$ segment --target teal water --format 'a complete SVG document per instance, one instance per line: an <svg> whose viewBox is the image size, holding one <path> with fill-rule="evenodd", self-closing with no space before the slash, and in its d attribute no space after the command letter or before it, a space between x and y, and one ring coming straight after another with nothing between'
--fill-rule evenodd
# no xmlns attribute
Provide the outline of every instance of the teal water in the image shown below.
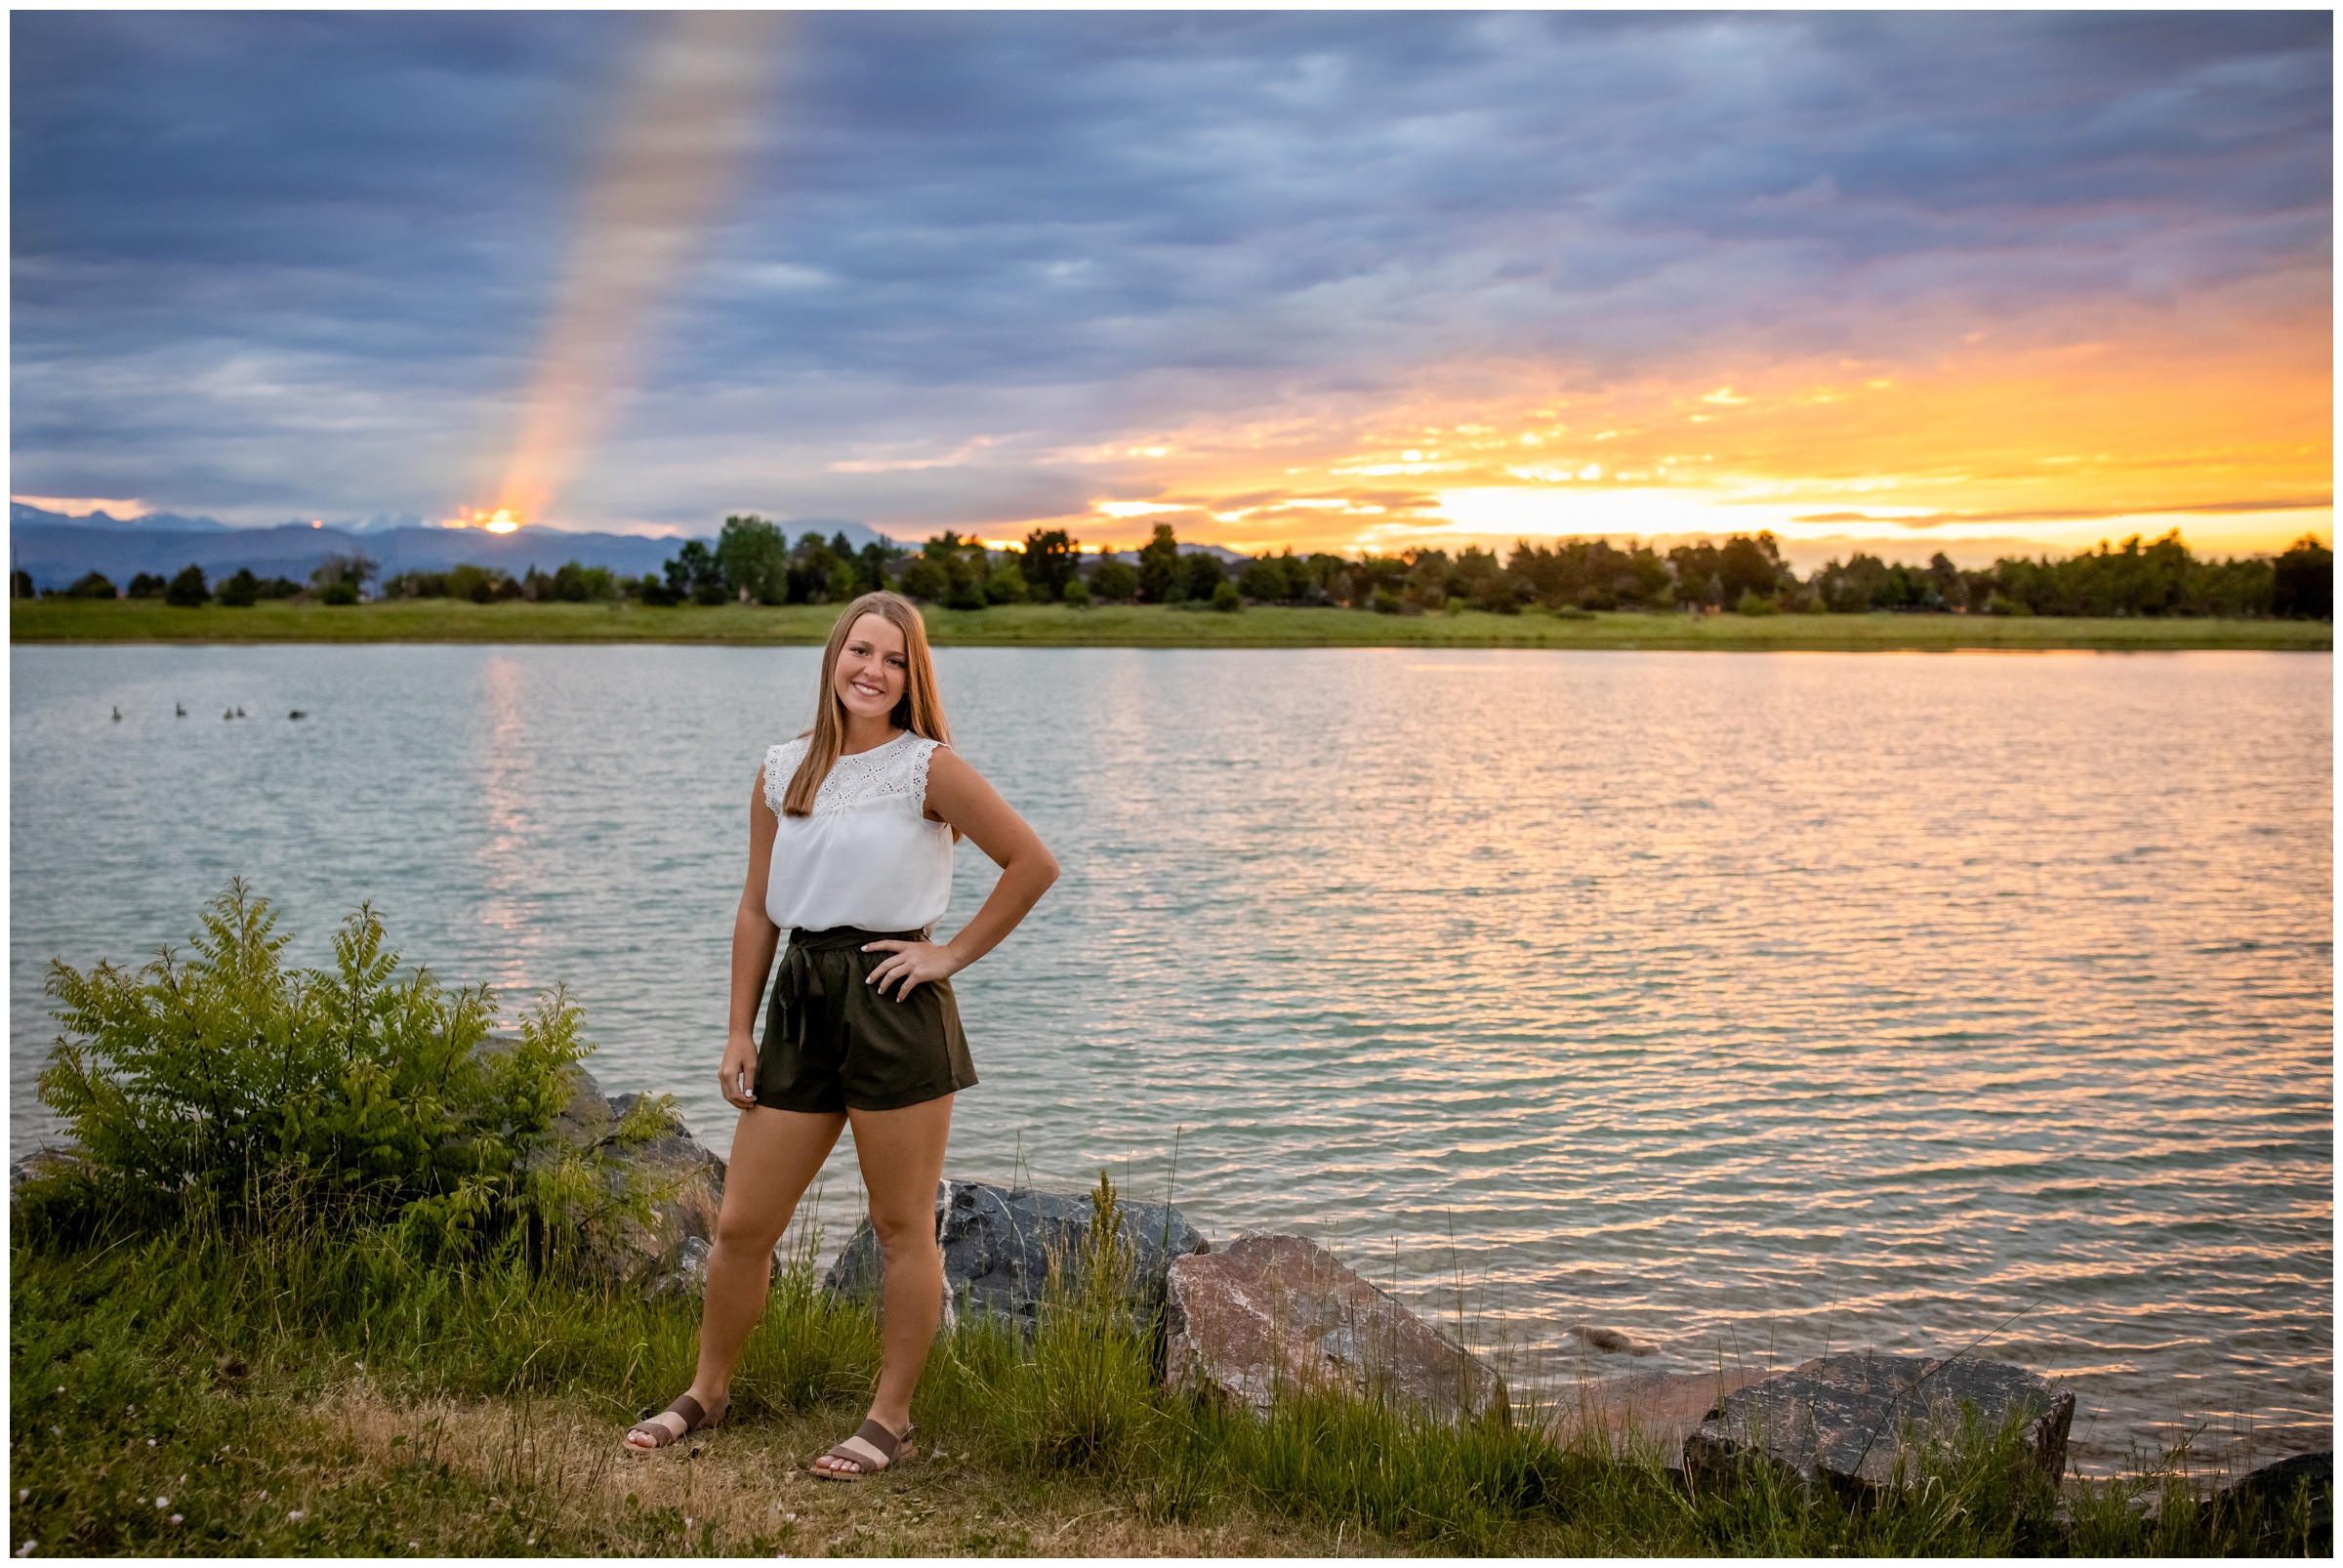
<svg viewBox="0 0 2343 1568"><path fill-rule="evenodd" d="M959 747L1044 834L1066 875L1023 929L957 983L983 1082L957 1105L953 1174L1088 1186L1103 1165L1133 1188L1175 1196L1208 1234L1299 1228L1506 1357L1517 1383L1610 1376L1629 1363L1575 1351L1568 1324L1616 1325L1665 1347L1633 1370L1702 1370L1725 1359L1984 1345L2076 1384L2076 1457L2096 1467L2201 1425L2199 1447L2332 1445L2332 659L2276 654L2003 657L1511 652L954 649L937 661ZM238 872L280 905L302 962L321 962L338 919L371 899L408 958L519 1001L558 980L582 996L607 1085L671 1092L719 1150L730 1133L714 1082L751 782L761 749L806 722L819 650L629 647L12 649L12 1132L20 1143L46 1126L29 1085L48 1041L43 965L139 958L193 929L195 907ZM990 866L963 846L950 927L981 901ZM839 1237L855 1199L850 1155L827 1183Z"/></svg>

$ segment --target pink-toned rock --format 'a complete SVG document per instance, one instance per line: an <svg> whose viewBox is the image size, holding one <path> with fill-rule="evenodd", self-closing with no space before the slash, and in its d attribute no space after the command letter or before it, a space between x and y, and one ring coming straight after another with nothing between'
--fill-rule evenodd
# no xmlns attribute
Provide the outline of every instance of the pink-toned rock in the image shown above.
<svg viewBox="0 0 2343 1568"><path fill-rule="evenodd" d="M1504 1419L1509 1408L1501 1380L1467 1351L1319 1247L1292 1235L1242 1235L1224 1251L1173 1259L1169 1274L1167 1381L1173 1388L1208 1388L1262 1414L1275 1395L1331 1389L1420 1408L1447 1420L1489 1413Z"/></svg>
<svg viewBox="0 0 2343 1568"><path fill-rule="evenodd" d="M1566 1445L1591 1441L1621 1459L1655 1452L1665 1468L1681 1470L1684 1439L1713 1414L1723 1398L1783 1369L1735 1367L1691 1374L1653 1373L1600 1382L1588 1381L1559 1396L1552 1421L1556 1439Z"/></svg>

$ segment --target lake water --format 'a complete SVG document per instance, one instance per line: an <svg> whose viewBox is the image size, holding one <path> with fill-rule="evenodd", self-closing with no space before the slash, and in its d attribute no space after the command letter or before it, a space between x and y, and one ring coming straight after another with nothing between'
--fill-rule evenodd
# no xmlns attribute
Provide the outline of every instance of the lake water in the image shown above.
<svg viewBox="0 0 2343 1568"><path fill-rule="evenodd" d="M1065 875L1022 930L956 982L983 1083L957 1106L952 1174L1086 1187L1103 1166L1143 1195L1165 1189L1177 1132L1176 1200L1216 1240L1250 1227L1304 1230L1414 1300L1504 1350L1518 1382L1617 1374L1625 1361L1567 1353L1564 1328L1587 1320L1660 1341L1666 1371L1855 1347L1984 1347L2076 1384L2076 1459L2097 1469L2185 1430L2269 1454L2332 1444L2332 659L2280 654L2001 657L1516 652L954 649L937 659L958 744L1052 845ZM239 872L280 906L301 962L321 963L339 918L371 899L408 959L519 1001L558 980L580 994L608 1087L673 1092L708 1142L729 1144L713 1070L722 1046L729 926L745 864L747 801L760 750L807 722L818 649L384 647L12 649L12 1130L20 1142L46 1127L30 1084L49 1040L44 964L140 958L194 929L196 906ZM981 901L991 867L964 845L949 928ZM827 1187L835 1242L853 1210L852 1162L842 1151Z"/></svg>

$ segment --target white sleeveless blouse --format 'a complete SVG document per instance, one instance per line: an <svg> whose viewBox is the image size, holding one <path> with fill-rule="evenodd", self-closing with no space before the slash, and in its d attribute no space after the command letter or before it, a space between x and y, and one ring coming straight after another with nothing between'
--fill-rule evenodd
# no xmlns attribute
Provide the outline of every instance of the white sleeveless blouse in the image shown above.
<svg viewBox="0 0 2343 1568"><path fill-rule="evenodd" d="M840 756L818 791L810 816L793 817L783 813L783 797L809 744L804 736L767 749L763 766L765 803L779 820L771 855L766 901L767 916L784 930L856 927L879 931L923 930L941 918L948 907L953 866L951 827L923 816L930 760L938 742L907 732L864 753Z"/></svg>

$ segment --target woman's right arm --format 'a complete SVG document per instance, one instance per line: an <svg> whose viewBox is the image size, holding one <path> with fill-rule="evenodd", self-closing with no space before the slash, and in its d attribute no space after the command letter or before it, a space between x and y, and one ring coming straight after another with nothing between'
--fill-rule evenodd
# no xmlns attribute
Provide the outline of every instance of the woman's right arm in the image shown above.
<svg viewBox="0 0 2343 1568"><path fill-rule="evenodd" d="M759 767L751 802L751 840L747 877L736 913L731 951L731 978L727 1043L719 1069L719 1089L726 1100L743 1109L754 1107L758 1065L754 1024L781 933L767 914L766 901L770 861L778 821L765 800L763 768Z"/></svg>

